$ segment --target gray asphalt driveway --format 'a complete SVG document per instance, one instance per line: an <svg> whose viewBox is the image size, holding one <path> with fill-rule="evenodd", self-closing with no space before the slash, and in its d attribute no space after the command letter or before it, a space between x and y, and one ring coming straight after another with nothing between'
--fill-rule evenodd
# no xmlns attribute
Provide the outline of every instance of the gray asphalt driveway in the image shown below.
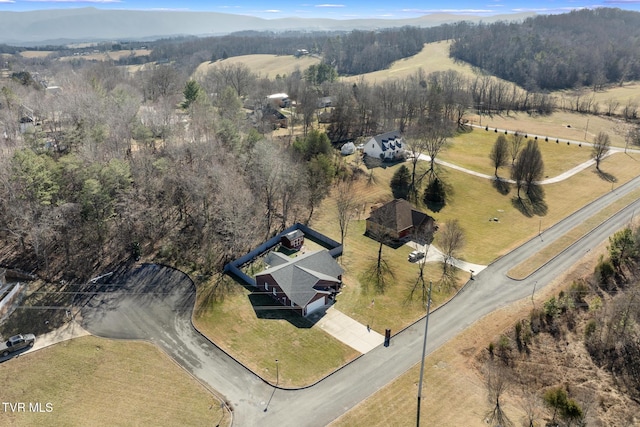
<svg viewBox="0 0 640 427"><path fill-rule="evenodd" d="M263 414L263 403L272 391L262 380L231 358L196 331L190 321L195 298L195 286L187 276L177 270L146 263L135 270L109 279L109 284L105 285L89 299L83 302L81 310L83 326L91 333L100 336L119 339L144 339L156 344L179 364L208 386L221 393L233 405L237 412L235 425L253 425L244 418Z"/></svg>

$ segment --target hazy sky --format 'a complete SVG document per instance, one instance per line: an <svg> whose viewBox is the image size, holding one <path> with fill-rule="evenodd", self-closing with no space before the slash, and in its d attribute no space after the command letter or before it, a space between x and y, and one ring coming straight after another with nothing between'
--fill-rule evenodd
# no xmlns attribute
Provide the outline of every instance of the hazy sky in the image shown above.
<svg viewBox="0 0 640 427"><path fill-rule="evenodd" d="M102 9L121 9L209 11L249 15L265 18L300 17L322 17L336 19L371 18L407 18L436 13L447 13L470 14L482 16L529 11L541 13L561 13L580 8L612 7L640 11L640 0L480 0L430 0L335 0L312 2L301 0L281 0L270 2L262 0L222 0L218 1L196 0L0 0L0 11L16 11L86 7L90 6Z"/></svg>

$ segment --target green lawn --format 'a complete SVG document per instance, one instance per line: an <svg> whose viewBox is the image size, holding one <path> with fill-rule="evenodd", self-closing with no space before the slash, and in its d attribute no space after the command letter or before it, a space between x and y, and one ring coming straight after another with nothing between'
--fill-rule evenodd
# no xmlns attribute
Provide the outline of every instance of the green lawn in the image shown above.
<svg viewBox="0 0 640 427"><path fill-rule="evenodd" d="M490 175L494 175L494 168L490 162L489 155L498 136L502 134L510 142L513 136L502 133L489 132L479 129L475 129L471 132L458 134L438 158L478 172ZM591 155L590 147L581 147L564 143L557 143L553 140L546 142L541 138L538 143L545 166L545 177L554 177L590 159ZM499 168L498 175L502 177L509 177L509 168ZM525 139L523 146L527 143Z"/></svg>
<svg viewBox="0 0 640 427"><path fill-rule="evenodd" d="M25 402L28 408L29 403L41 403L44 410L49 402L51 411L39 413L27 412L14 413L5 411L0 415L0 424L20 426L53 426L74 425L97 426L132 425L216 425L223 416L219 401L197 381L174 363L154 346L145 342L115 341L89 336L68 341L3 362L0 371L3 402ZM229 425L230 419L227 414L220 425Z"/></svg>
<svg viewBox="0 0 640 427"><path fill-rule="evenodd" d="M286 387L292 387L308 385L322 378L359 355L357 351L341 343L318 328L312 328L312 322L283 308L268 296L255 294L237 283L233 283L229 294L221 301L213 303L208 309L198 313L194 321L199 330L265 380L276 383L275 359L279 359L279 385Z"/></svg>

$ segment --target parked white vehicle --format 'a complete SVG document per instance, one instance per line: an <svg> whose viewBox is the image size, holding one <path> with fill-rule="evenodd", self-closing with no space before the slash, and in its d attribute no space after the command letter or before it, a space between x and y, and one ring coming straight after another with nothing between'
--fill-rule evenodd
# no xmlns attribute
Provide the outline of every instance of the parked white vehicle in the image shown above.
<svg viewBox="0 0 640 427"><path fill-rule="evenodd" d="M408 261L413 262L415 262L425 257L425 252L421 251L413 251L409 254Z"/></svg>

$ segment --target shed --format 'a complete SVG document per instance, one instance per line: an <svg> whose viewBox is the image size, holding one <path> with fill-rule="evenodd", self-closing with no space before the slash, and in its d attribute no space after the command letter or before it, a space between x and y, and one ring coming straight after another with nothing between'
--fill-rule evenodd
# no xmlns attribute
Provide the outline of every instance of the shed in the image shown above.
<svg viewBox="0 0 640 427"><path fill-rule="evenodd" d="M281 237L281 241L282 245L289 249L294 250L299 250L304 243L304 234L301 230L297 229L286 234Z"/></svg>
<svg viewBox="0 0 640 427"><path fill-rule="evenodd" d="M345 155L350 155L354 153L356 150L355 144L352 142L348 142L344 144L341 149L341 154L347 156Z"/></svg>

